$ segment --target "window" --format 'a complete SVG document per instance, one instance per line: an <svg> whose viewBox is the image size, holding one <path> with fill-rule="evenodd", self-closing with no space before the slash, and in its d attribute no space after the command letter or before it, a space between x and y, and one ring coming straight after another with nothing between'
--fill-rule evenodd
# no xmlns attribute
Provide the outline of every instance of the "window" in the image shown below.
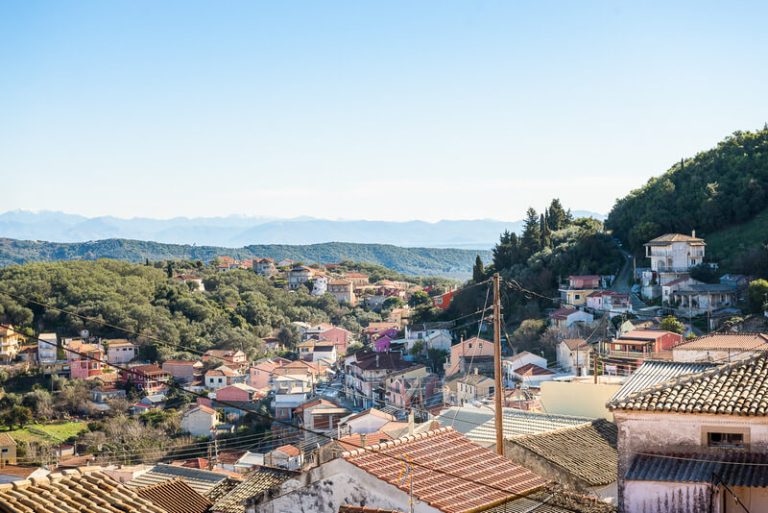
<svg viewBox="0 0 768 513"><path fill-rule="evenodd" d="M707 446L714 448L744 448L744 433L731 433L709 432L707 435Z"/></svg>

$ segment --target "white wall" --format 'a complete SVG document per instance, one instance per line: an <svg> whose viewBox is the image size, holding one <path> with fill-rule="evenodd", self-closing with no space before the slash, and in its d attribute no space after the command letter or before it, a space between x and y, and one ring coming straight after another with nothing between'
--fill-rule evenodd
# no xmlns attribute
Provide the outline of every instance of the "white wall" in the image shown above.
<svg viewBox="0 0 768 513"><path fill-rule="evenodd" d="M622 386L618 384L613 384L581 382L546 381L541 383L541 404L547 413L580 416L594 418L604 418L608 420L613 420L613 414L604 406Z"/></svg>

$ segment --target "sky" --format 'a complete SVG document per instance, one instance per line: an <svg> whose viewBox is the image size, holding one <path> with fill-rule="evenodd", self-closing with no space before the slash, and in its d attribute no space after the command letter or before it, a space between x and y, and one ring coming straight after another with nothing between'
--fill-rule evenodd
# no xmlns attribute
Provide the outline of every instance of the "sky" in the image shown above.
<svg viewBox="0 0 768 513"><path fill-rule="evenodd" d="M571 209L608 212L614 201L682 159L709 148L733 131L760 129L768 119L768 39L766 2L652 1L364 1L66 1L4 0L0 8L0 210L58 210L90 216L151 217L246 215L250 216L401 220L482 219L519 220L529 205L541 209L556 195Z"/></svg>

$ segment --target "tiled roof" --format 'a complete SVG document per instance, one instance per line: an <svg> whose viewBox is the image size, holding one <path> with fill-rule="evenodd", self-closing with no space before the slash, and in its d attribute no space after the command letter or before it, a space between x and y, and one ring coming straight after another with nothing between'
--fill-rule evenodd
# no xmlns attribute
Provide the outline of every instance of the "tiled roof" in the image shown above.
<svg viewBox="0 0 768 513"><path fill-rule="evenodd" d="M75 512L112 513L167 513L164 509L141 497L134 491L127 488L105 474L92 467L86 467L79 470L67 470L61 473L50 474L45 478L0 485L0 511L7 513L71 513Z"/></svg>
<svg viewBox="0 0 768 513"><path fill-rule="evenodd" d="M195 491L181 479L173 480L137 489L136 493L143 498L162 508L169 513L206 513L212 504L208 499Z"/></svg>
<svg viewBox="0 0 768 513"><path fill-rule="evenodd" d="M688 363L668 361L650 360L646 360L624 383L617 393L613 396L612 401L621 400L629 395L686 375L699 373L710 369L717 365L710 363Z"/></svg>
<svg viewBox="0 0 768 513"><path fill-rule="evenodd" d="M666 331L655 330L635 330L622 334L618 339L630 339L651 340L655 340L671 332Z"/></svg>
<svg viewBox="0 0 768 513"><path fill-rule="evenodd" d="M509 443L520 446L570 473L590 486L604 486L617 480L617 429L615 424L603 419L598 419L589 424L573 427L564 428L554 431L512 438Z"/></svg>
<svg viewBox="0 0 768 513"><path fill-rule="evenodd" d="M339 508L338 513L405 513L400 510L387 509L375 508L371 508L363 506L341 505Z"/></svg>
<svg viewBox="0 0 768 513"><path fill-rule="evenodd" d="M524 498L519 498L493 508L485 510L482 513L612 513L616 513L616 507L593 497L588 497L549 485L543 490L537 491Z"/></svg>
<svg viewBox="0 0 768 513"><path fill-rule="evenodd" d="M529 363L514 370L513 372L518 375L527 376L531 376L552 375L556 373L548 369L539 366L532 363Z"/></svg>
<svg viewBox="0 0 768 513"><path fill-rule="evenodd" d="M723 365L710 370L680 378L665 385L631 394L623 399L611 401L608 405L612 410L627 410L684 413L703 413L729 415L758 416L768 416L768 354L761 353L753 357L739 362Z"/></svg>
<svg viewBox="0 0 768 513"><path fill-rule="evenodd" d="M749 351L759 349L768 349L768 335L757 333L713 333L683 343L675 347L674 350L726 350Z"/></svg>
<svg viewBox="0 0 768 513"><path fill-rule="evenodd" d="M585 339L579 338L574 339L565 339L562 341L566 346L569 350L573 351L577 349L581 349L589 347L589 345Z"/></svg>
<svg viewBox="0 0 768 513"><path fill-rule="evenodd" d="M283 482L297 473L295 473L266 467L259 467L258 469L249 474L248 478L215 502L212 511L219 513L243 513L245 510L244 501L280 485Z"/></svg>
<svg viewBox="0 0 768 513"><path fill-rule="evenodd" d="M676 233L668 233L653 239L644 245L662 245L666 243L675 242L691 242L704 243L703 239L695 237L688 235Z"/></svg>
<svg viewBox="0 0 768 513"><path fill-rule="evenodd" d="M15 440L9 434L5 433L0 433L0 446L15 446L16 444Z"/></svg>
<svg viewBox="0 0 768 513"><path fill-rule="evenodd" d="M473 385L477 385L483 382L488 381L492 383L494 380L486 376L479 374L471 374L467 376L458 380L459 383L461 383Z"/></svg>
<svg viewBox="0 0 768 513"><path fill-rule="evenodd" d="M338 439L337 442L347 451L351 451L365 446L379 444L393 439L392 437L386 433L382 432L373 432L375 433L361 434L353 434Z"/></svg>
<svg viewBox="0 0 768 513"><path fill-rule="evenodd" d="M176 466L165 464L157 464L150 469L131 480L126 483L127 486L133 488L139 488L179 478L182 479L197 492L205 496L218 484L226 479L226 476L218 473L190 468Z"/></svg>
<svg viewBox="0 0 768 513"><path fill-rule="evenodd" d="M503 408L503 425L505 438L551 431L566 427L586 424L595 420L590 418L532 412L510 408ZM442 412L438 420L442 426L454 426L457 430L464 429L467 437L474 442L486 446L492 445L496 443L494 412L487 408L474 408L465 406L461 408L450 408ZM455 414L457 420L453 420Z"/></svg>
<svg viewBox="0 0 768 513"><path fill-rule="evenodd" d="M764 470L768 462L768 454L730 451L712 454L668 454L664 455L646 454L636 455L626 476L626 480L643 481L688 482L711 482L714 473L728 486L749 487L768 487L768 473Z"/></svg>
<svg viewBox="0 0 768 513"><path fill-rule="evenodd" d="M402 481L403 460L407 459L413 462L413 491L414 497L445 513L457 513L479 510L497 505L517 496L533 492L545 485L545 480L532 472L488 450L475 445L468 439L449 427L417 435L409 436L374 446L367 450L356 450L342 455L347 461L373 476L407 492L410 484Z"/></svg>
<svg viewBox="0 0 768 513"><path fill-rule="evenodd" d="M350 415L341 420L348 422L355 419L360 418L367 415L370 415L381 418L388 421L394 421L395 417L392 415L375 408L369 408L369 409Z"/></svg>
<svg viewBox="0 0 768 513"><path fill-rule="evenodd" d="M569 316L579 311L574 308L561 308L554 311L549 314L550 317L556 319L565 319Z"/></svg>
<svg viewBox="0 0 768 513"><path fill-rule="evenodd" d="M285 454L290 457L296 457L301 454L300 450L296 447L292 445L284 445L274 449L274 451L281 452Z"/></svg>

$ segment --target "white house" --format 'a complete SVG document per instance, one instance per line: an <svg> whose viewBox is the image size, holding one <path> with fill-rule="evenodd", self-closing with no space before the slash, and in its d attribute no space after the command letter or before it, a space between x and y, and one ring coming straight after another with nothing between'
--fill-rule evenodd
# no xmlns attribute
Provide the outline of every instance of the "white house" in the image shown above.
<svg viewBox="0 0 768 513"><path fill-rule="evenodd" d="M505 382L505 386L513 387L519 378L515 377L515 371L518 369L531 364L539 367L546 368L547 366L547 360L541 356L526 351L522 351L516 355L509 357L504 357L502 360L502 365Z"/></svg>
<svg viewBox="0 0 768 513"><path fill-rule="evenodd" d="M339 431L342 435L359 434L366 434L376 432L383 426L388 423L396 420L394 416L384 412L375 408L370 408L361 412L352 414L342 419L339 424Z"/></svg>
<svg viewBox="0 0 768 513"><path fill-rule="evenodd" d="M646 256L651 262L651 268L642 273L642 292L645 297L654 298L659 296L662 292L661 287L678 279L686 277L691 268L703 263L706 244L703 239L696 237L694 230L690 236L677 233L669 233L656 238L645 244Z"/></svg>
<svg viewBox="0 0 768 513"><path fill-rule="evenodd" d="M591 325L594 320L594 316L591 314L579 309L571 308L561 308L549 314L550 321L552 326L560 330L564 331L576 325Z"/></svg>
<svg viewBox="0 0 768 513"><path fill-rule="evenodd" d="M290 470L296 470L300 469L303 463L303 456L299 448L293 445L283 445L273 450L265 456L265 462L268 466Z"/></svg>
<svg viewBox="0 0 768 513"><path fill-rule="evenodd" d="M578 338L569 338L561 341L557 347L557 361L560 368L568 372L572 372L578 376L583 376L588 375L591 364L591 347L584 339Z"/></svg>
<svg viewBox="0 0 768 513"><path fill-rule="evenodd" d="M42 365L55 363L57 359L57 337L56 333L41 333L38 337L38 343L37 347L38 355L38 363Z"/></svg>
<svg viewBox="0 0 768 513"><path fill-rule="evenodd" d="M328 277L321 275L319 275L314 278L312 285L312 296L320 296L324 295L327 291L328 287Z"/></svg>
<svg viewBox="0 0 768 513"><path fill-rule="evenodd" d="M238 371L225 366L221 366L217 368L207 371L204 378L205 383L205 387L211 390L222 388L231 384L244 381L244 376Z"/></svg>
<svg viewBox="0 0 768 513"><path fill-rule="evenodd" d="M130 362L136 357L137 349L135 345L127 340L123 339L104 340L107 347L107 359L109 363L116 364L124 364Z"/></svg>
<svg viewBox="0 0 768 513"><path fill-rule="evenodd" d="M768 355L761 353L747 360L719 366L633 393L609 403L618 428L618 473L619 509L626 513L654 513L664 511L683 513L713 512L718 513L768 511L768 490L764 468L768 465L768 406L765 399L768 394Z"/></svg>
<svg viewBox="0 0 768 513"><path fill-rule="evenodd" d="M288 276L288 284L289 288L293 290L298 289L302 285L308 282L312 279L313 274L313 270L311 268L304 266L296 266L289 271Z"/></svg>
<svg viewBox="0 0 768 513"><path fill-rule="evenodd" d="M217 413L214 409L204 405L199 405L187 411L182 415L181 424L181 431L190 433L193 436L206 436L210 437L218 424Z"/></svg>

